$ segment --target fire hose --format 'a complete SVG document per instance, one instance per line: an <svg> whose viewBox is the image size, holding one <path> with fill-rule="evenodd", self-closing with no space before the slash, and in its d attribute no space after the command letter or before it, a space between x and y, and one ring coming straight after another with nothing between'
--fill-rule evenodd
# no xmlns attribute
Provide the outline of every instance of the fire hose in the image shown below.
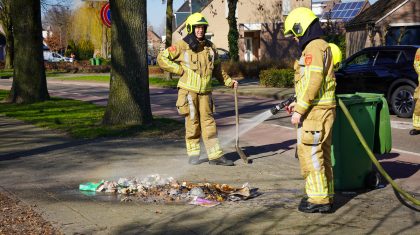
<svg viewBox="0 0 420 235"><path fill-rule="evenodd" d="M418 206L420 206L420 201L400 188L392 179L386 172L379 163L369 147L360 131L357 126L354 120L349 112L347 108L341 99L337 99L340 107L345 115L356 135L357 136L372 162L376 167L379 172L391 185L396 193L397 197L399 197L397 193L401 194L404 198ZM408 205L404 204L404 205L409 206L410 209L415 209L413 210L419 211L418 209L411 207Z"/></svg>

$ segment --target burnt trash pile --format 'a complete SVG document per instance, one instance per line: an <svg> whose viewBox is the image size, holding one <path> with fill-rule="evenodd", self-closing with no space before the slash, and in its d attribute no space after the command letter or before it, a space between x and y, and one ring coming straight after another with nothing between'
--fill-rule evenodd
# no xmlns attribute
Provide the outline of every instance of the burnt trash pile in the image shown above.
<svg viewBox="0 0 420 235"><path fill-rule="evenodd" d="M95 183L89 182L80 184L79 189L82 191L90 191L98 193L111 194L122 196L121 201L137 201L159 203L186 203L209 207L217 205L225 201L237 201L246 200L260 195L257 188L250 188L247 183L240 187L234 187L227 184L211 183L196 183L184 181L180 182L171 177L164 178L157 174L150 175L142 179L134 178L121 178L117 181L102 181Z"/></svg>

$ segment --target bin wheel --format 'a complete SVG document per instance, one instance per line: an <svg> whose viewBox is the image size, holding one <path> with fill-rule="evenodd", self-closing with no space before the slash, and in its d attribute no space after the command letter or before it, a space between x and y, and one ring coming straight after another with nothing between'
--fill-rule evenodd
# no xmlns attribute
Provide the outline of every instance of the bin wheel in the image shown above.
<svg viewBox="0 0 420 235"><path fill-rule="evenodd" d="M379 173L375 171L370 171L366 176L365 180L365 184L366 188L371 189L373 189L378 188L379 184L380 186L381 178Z"/></svg>

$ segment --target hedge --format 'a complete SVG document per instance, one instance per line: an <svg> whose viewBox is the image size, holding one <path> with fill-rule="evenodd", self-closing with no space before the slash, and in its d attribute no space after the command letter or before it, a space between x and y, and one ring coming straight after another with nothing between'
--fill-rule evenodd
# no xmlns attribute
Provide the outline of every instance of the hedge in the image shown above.
<svg viewBox="0 0 420 235"><path fill-rule="evenodd" d="M290 69L267 69L269 70L265 70L261 71L259 76L260 78L260 85L268 87L287 87L289 88L294 86L294 70Z"/></svg>
<svg viewBox="0 0 420 235"><path fill-rule="evenodd" d="M260 60L262 61L244 62L246 61L235 62L227 61L222 63L222 67L225 72L230 76L240 76L250 78L257 78L262 70L266 70L271 68L282 69L288 68L292 68L292 64L290 61L282 60Z"/></svg>

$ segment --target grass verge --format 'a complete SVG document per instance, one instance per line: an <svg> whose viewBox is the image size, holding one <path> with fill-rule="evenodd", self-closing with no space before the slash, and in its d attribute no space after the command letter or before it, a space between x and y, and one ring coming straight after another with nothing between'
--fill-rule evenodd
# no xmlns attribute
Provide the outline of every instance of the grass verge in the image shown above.
<svg viewBox="0 0 420 235"><path fill-rule="evenodd" d="M75 75L77 76L61 76L56 79L61 80L87 81L104 82L109 82L109 75L96 75L88 76L90 75L84 76L79 76ZM149 85L158 87L169 88L176 88L179 79L175 78L171 80L166 80L162 78L158 77L149 77ZM212 80L212 85L213 87L218 86L220 85L218 81L214 80Z"/></svg>
<svg viewBox="0 0 420 235"><path fill-rule="evenodd" d="M8 78L13 76L13 69L1 69L0 72L0 77ZM65 72L52 70L50 71L46 71L46 76L49 77L57 77L62 75L66 73Z"/></svg>
<svg viewBox="0 0 420 235"><path fill-rule="evenodd" d="M18 104L0 103L0 114L18 119L35 125L41 127L62 131L75 138L92 138L114 136L122 137L123 136L132 136L141 135L142 137L157 138L177 138L183 135L184 129L183 123L171 119L155 117L152 125L136 125L106 126L102 125L101 123L105 109L105 107L99 106L86 102L74 100L57 98L52 98L51 100L32 104ZM9 91L0 90L0 100L3 100L7 95Z"/></svg>

